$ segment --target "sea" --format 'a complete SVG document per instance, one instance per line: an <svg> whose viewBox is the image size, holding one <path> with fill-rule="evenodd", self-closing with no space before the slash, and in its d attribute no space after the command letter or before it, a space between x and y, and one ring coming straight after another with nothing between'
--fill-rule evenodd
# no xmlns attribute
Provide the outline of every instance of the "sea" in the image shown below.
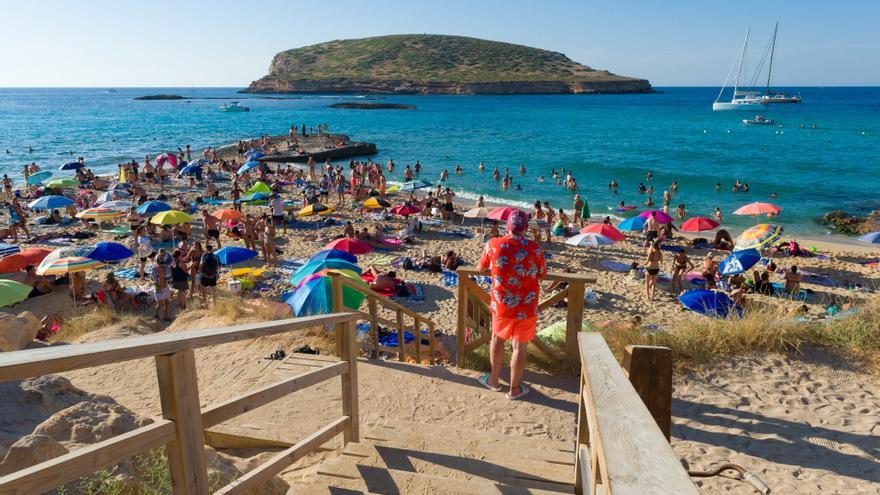
<svg viewBox="0 0 880 495"><path fill-rule="evenodd" d="M767 126L746 125L742 121L756 115L741 111L713 112L710 108L720 88L660 87L657 94L621 95L425 96L386 95L249 95L236 93L241 88L110 88L32 89L0 88L0 171L20 184L22 165L33 162L61 177L71 173L57 170L62 164L82 156L94 172L112 172L118 163L191 145L196 150L230 143L242 138L288 133L290 126L327 124L331 132L348 134L353 140L375 142L380 152L372 160L398 164L390 180L402 180L404 164L422 163L421 179L435 183L443 169L449 172L448 186L466 200L482 195L489 201L525 207L537 200L570 210L574 194L552 180L551 170L572 172L594 216L627 216L616 211L621 201L642 208L648 196L639 192L639 183L652 187L655 205L662 205L663 192L676 180L680 188L671 201L672 208L684 203L688 216L710 215L717 206L724 212L724 224L733 228L752 226L757 220L730 214L739 206L755 201L770 201L783 209L777 221L790 233L817 236L835 233L816 219L833 209L863 215L880 207L880 87L776 88L803 96L802 104L773 104L764 115L776 122ZM330 109L330 104L353 101L410 104L415 110ZM513 186L506 192L491 178L494 167L513 175ZM174 93L191 99L174 101L136 101L134 97ZM220 104L238 100L252 111L228 114L219 110ZM748 184L749 192L734 193L730 190L736 179ZM607 187L612 178L620 185L615 192ZM526 175L519 174L520 163L526 167ZM458 164L464 173L453 173Z"/></svg>

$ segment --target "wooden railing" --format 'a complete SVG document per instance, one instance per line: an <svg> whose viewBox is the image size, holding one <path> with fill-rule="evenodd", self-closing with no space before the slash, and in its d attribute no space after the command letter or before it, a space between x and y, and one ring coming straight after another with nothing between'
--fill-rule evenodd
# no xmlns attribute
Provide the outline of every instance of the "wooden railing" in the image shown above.
<svg viewBox="0 0 880 495"><path fill-rule="evenodd" d="M492 318L489 305L490 295L470 277L487 276L488 272L465 268L457 269L458 281L457 365L462 366L465 355L489 342L492 334L491 323ZM594 273L581 274L558 272L549 272L545 280L551 282L564 282L567 286L552 293L537 306L539 312L567 298L567 317L565 350L563 356L540 339L534 339L531 343L553 359L575 361L577 357L577 346L576 335L582 330L585 285L596 282L597 278Z"/></svg>
<svg viewBox="0 0 880 495"><path fill-rule="evenodd" d="M410 331L414 337L413 351L416 362L421 362L421 352L422 330L426 330L431 364L435 359L435 340L434 336L436 328L435 322L416 312L402 305L356 283L342 275L330 272L334 308L334 312L342 312L350 309L343 307L342 287L347 287L366 295L367 311L356 311L362 319L370 324L369 338L362 344L363 349L388 352L396 352L400 361L404 361L406 357L405 332ZM379 324L396 329L398 347L387 347L379 344ZM380 307L394 315L392 320L380 316ZM407 325L406 318L410 319L411 323Z"/></svg>
<svg viewBox="0 0 880 495"><path fill-rule="evenodd" d="M31 494L47 492L94 472L155 448L165 446L175 495L206 495L209 489L204 444L205 429L295 392L337 376L342 378L342 416L216 492L223 495L242 494L270 478L341 432L345 443L359 441L359 424L355 335L353 325L357 315L353 313L331 314L212 329L173 333L5 353L0 353L0 383L137 359L155 357L163 418L151 424L4 476L0 478L0 494ZM201 409L196 372L194 349L317 327L335 327L339 362L264 387Z"/></svg>
<svg viewBox="0 0 880 495"><path fill-rule="evenodd" d="M625 373L614 357L601 334L593 332L581 332L578 336L581 365L581 390L579 402L575 481L577 494L634 495L666 494L695 495L699 492L668 443L668 420L670 413L668 405L671 401L671 362L669 350L665 348L636 346L629 349L625 363L628 369ZM667 419L658 426L658 417Z"/></svg>

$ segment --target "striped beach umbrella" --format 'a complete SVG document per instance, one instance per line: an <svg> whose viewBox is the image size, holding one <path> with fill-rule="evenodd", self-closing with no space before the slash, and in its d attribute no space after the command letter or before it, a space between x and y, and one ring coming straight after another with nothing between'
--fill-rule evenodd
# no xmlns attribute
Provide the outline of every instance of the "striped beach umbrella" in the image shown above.
<svg viewBox="0 0 880 495"><path fill-rule="evenodd" d="M37 199L28 204L28 208L32 210L57 209L64 208L74 203L74 201L63 196L53 195L47 195L49 196L44 196Z"/></svg>
<svg viewBox="0 0 880 495"><path fill-rule="evenodd" d="M105 266L104 262L81 256L73 256L69 257L64 257L53 260L44 260L37 269L37 275L64 275L75 272L86 271Z"/></svg>
<svg viewBox="0 0 880 495"><path fill-rule="evenodd" d="M4 243L0 243L0 258L1 258L20 252L20 247L16 245L8 244Z"/></svg>
<svg viewBox="0 0 880 495"><path fill-rule="evenodd" d="M759 250L768 245L779 240L784 230L783 226L768 224L759 224L744 231L736 241L733 251L740 251L750 249L755 249Z"/></svg>
<svg viewBox="0 0 880 495"><path fill-rule="evenodd" d="M171 210L158 213L150 219L150 223L158 225L176 225L186 223L192 221L193 219L189 214L176 210Z"/></svg>
<svg viewBox="0 0 880 495"><path fill-rule="evenodd" d="M87 209L76 214L76 218L100 220L116 218L126 215L124 212L113 208L108 208L101 206Z"/></svg>

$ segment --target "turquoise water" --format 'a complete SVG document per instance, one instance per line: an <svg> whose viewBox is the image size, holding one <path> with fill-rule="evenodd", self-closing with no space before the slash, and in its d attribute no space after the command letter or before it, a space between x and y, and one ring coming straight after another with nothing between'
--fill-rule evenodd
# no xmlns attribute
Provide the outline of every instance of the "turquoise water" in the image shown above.
<svg viewBox="0 0 880 495"><path fill-rule="evenodd" d="M746 112L711 112L717 88L660 88L661 94L588 96L387 96L382 101L414 104L417 111L330 109L328 104L354 99L349 96L311 96L259 99L227 89L121 89L114 93L101 89L0 89L0 171L20 180L21 165L33 161L52 170L73 157L84 156L92 170L113 170L116 163L192 144L195 150L265 133L284 134L291 124L329 123L331 131L349 134L353 139L376 142L380 151L377 160L395 159L399 166L393 179L400 180L404 164L419 160L424 166L422 177L433 182L444 167L450 171L450 186L464 195L482 194L511 203L531 203L537 199L570 209L572 194L550 181L550 168L571 168L595 215L607 213L622 200L640 206L645 199L636 190L648 170L653 173L654 202L662 205L662 191L675 179L681 187L672 204L685 203L689 214L709 215L716 205L723 209L726 224L743 226L755 221L729 215L736 207L752 201L767 200L773 191L780 195L774 202L784 209L780 220L790 232L819 234L828 231L813 219L835 208L862 214L880 207L877 176L880 171L880 88L801 88L804 104L771 106L768 116L784 126L745 126L740 119L754 117ZM217 110L225 99L196 99L185 101L133 101L134 96L168 93L200 98L225 98L244 101L253 111L228 115ZM509 168L523 191L503 192L491 178L492 167ZM737 178L749 184L752 191L733 195L729 188ZM607 185L612 178L621 183L618 196L608 191ZM521 162L529 169L525 178L516 173ZM457 163L466 170L460 177L452 173ZM482 175L476 169L480 160L488 166ZM714 191L716 181L724 185L720 194ZM539 174L549 179L543 185L537 182Z"/></svg>

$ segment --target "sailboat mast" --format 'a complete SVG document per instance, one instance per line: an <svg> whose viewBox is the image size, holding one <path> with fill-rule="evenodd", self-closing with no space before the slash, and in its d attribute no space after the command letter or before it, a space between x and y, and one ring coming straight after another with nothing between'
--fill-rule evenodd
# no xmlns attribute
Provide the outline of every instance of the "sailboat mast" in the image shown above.
<svg viewBox="0 0 880 495"><path fill-rule="evenodd" d="M741 52L740 57L739 67L735 79L733 96L735 99L738 88L738 84L739 80L741 74L748 42L748 40L750 33L750 28L748 28L746 34Z"/></svg>
<svg viewBox="0 0 880 495"><path fill-rule="evenodd" d="M769 97L770 93L770 85L772 70L774 56L775 50L775 46L778 28L778 21L777 21L773 32L771 48L769 64L767 82L766 89L766 93Z"/></svg>

